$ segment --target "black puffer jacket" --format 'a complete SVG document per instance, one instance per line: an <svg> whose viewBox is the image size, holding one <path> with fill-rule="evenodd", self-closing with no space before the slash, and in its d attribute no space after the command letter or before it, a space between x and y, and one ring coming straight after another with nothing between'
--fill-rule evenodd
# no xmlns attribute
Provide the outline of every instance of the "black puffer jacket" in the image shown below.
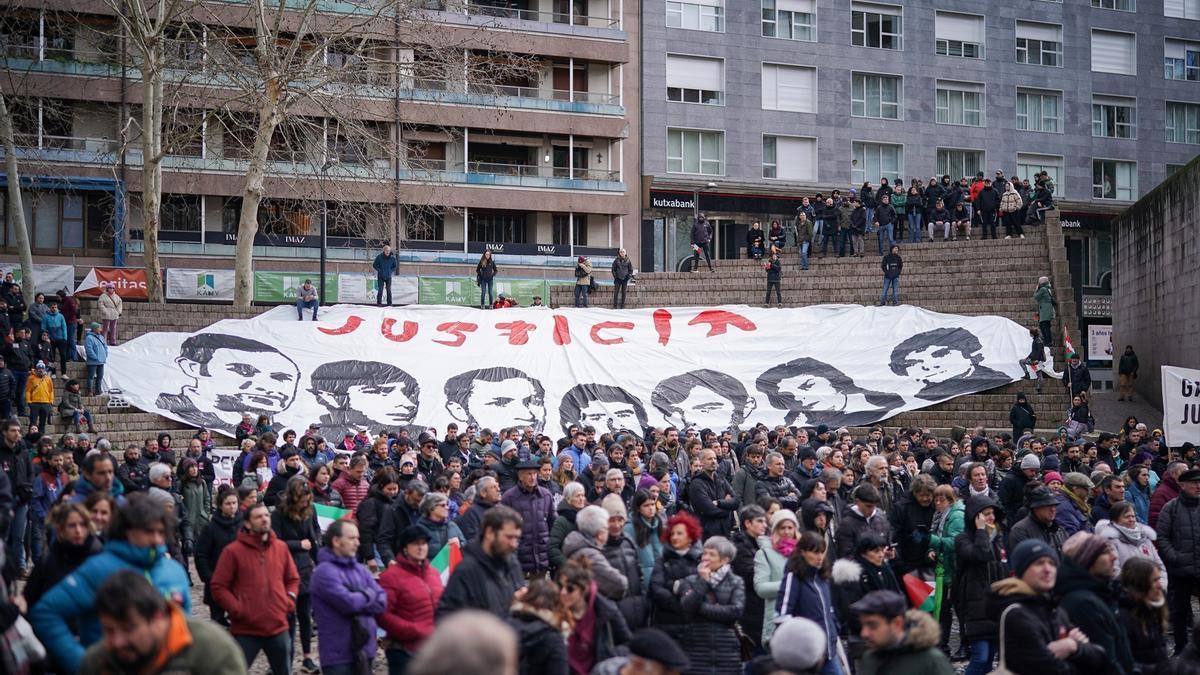
<svg viewBox="0 0 1200 675"><path fill-rule="evenodd" d="M566 675L570 672L564 636L560 629L554 626L559 621L549 610L539 610L519 602L513 604L511 616L509 622L517 632L519 644L519 675Z"/></svg>
<svg viewBox="0 0 1200 675"><path fill-rule="evenodd" d="M681 582L696 572L702 552L701 546L697 543L682 555L669 546L664 547L662 557L656 562L649 587L652 612L652 625L664 629L668 626L682 626L687 620L674 589L676 582Z"/></svg>
<svg viewBox="0 0 1200 675"><path fill-rule="evenodd" d="M1048 595L1034 593L1029 585L1017 578L1008 578L994 584L988 603L988 614L998 623L1008 606L1015 606L1004 619L1004 642L1001 646L1007 667L1010 671L1024 675L1080 675L1084 673L1103 672L1107 669L1107 657L1103 649L1092 643L1081 645L1072 656L1065 660L1057 659L1048 648L1049 643L1066 634L1072 626L1064 610Z"/></svg>
<svg viewBox="0 0 1200 675"><path fill-rule="evenodd" d="M848 558L853 555L858 538L864 533L869 531L878 535L886 542L892 542L892 529L888 519L884 513L876 508L869 521L859 511L857 506L852 506L844 511L837 528L837 558Z"/></svg>
<svg viewBox="0 0 1200 675"><path fill-rule="evenodd" d="M707 473L702 471L690 480L688 491L688 498L693 510L701 521L704 537L726 536L733 527L733 512L740 506L729 483L718 472L711 476Z"/></svg>
<svg viewBox="0 0 1200 675"><path fill-rule="evenodd" d="M51 546L47 555L37 563L30 574L23 593L27 606L33 607L42 596L47 591L76 569L85 561L102 550L102 545L97 537L90 534L83 544L77 546L58 540Z"/></svg>
<svg viewBox="0 0 1200 675"><path fill-rule="evenodd" d="M996 523L998 528L1002 527L1002 512L993 500L985 497L971 497L966 502L964 513L964 531L955 538L956 568L956 578L953 584L956 608L960 618L963 636L969 640L996 639L998 629L995 619L988 614L987 607L992 584L1007 577L1008 571L1005 562L1004 537L1002 529L998 529L996 537L989 537L987 530L977 530L975 524L976 516L987 507L996 508Z"/></svg>
<svg viewBox="0 0 1200 675"><path fill-rule="evenodd" d="M385 520L394 506L394 499L386 496L379 487L372 487L367 496L358 506L355 511L355 516L360 532L360 544L357 557L359 562L364 563L374 559L374 546L379 532Z"/></svg>
<svg viewBox="0 0 1200 675"><path fill-rule="evenodd" d="M463 548L463 558L448 581L436 611L436 617L440 619L461 609L480 609L502 618L507 617L514 593L525 585L524 577L515 555L500 559L487 555L478 541L472 541Z"/></svg>
<svg viewBox="0 0 1200 675"><path fill-rule="evenodd" d="M645 625L648 609L646 597L644 593L636 543L627 535L623 534L616 537L610 536L602 550L602 554L609 564L625 577L628 584L626 593L617 603L627 625L631 631L636 630Z"/></svg>
<svg viewBox="0 0 1200 675"><path fill-rule="evenodd" d="M801 501L799 488L792 480L786 476L772 477L766 474L756 480L755 485L756 498L767 496L771 497L779 501L782 508L795 512L799 510Z"/></svg>
<svg viewBox="0 0 1200 675"><path fill-rule="evenodd" d="M686 672L695 673L736 675L742 672L739 641L734 626L742 614L745 604L745 589L741 578L728 569L721 580L714 583L712 579L704 581L696 573L690 576L680 584L680 604L689 620L689 626L679 646L690 656L691 668Z"/></svg>
<svg viewBox="0 0 1200 675"><path fill-rule="evenodd" d="M243 519L242 515L239 511L231 518L224 515L219 511L214 511L209 522L200 534L195 548L194 557L196 567L200 578L206 585L206 602L208 602L207 585L211 579L222 551L237 538Z"/></svg>
<svg viewBox="0 0 1200 675"><path fill-rule="evenodd" d="M1181 492L1178 497L1166 504L1159 513L1156 525L1157 543L1160 554L1170 574L1191 577L1200 576L1200 499L1190 497Z"/></svg>
<svg viewBox="0 0 1200 675"><path fill-rule="evenodd" d="M278 538L286 543L297 569L300 579L300 594L307 593L309 589L309 584L316 561L316 555L321 543L320 527L314 512L311 517L299 520L294 520L286 516L283 509L279 508L272 513L272 529ZM305 538L310 541L311 547L307 550L302 549L302 542Z"/></svg>

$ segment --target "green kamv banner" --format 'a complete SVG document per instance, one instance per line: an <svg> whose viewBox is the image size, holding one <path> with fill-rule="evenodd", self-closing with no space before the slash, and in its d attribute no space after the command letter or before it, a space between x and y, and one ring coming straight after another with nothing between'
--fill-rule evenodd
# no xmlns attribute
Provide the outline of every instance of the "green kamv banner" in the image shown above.
<svg viewBox="0 0 1200 675"><path fill-rule="evenodd" d="M418 303L423 304L440 304L478 307L480 288L472 277L439 277L421 276L418 280ZM534 295L542 296L544 303L548 301L548 286L546 280L538 279L495 279L495 294L497 298L502 293L514 299L522 306L530 305Z"/></svg>
<svg viewBox="0 0 1200 675"><path fill-rule="evenodd" d="M306 278L312 280L314 285L319 287L317 275L299 272L282 272L254 271L254 298L255 302L276 303L294 303L297 299L299 290ZM338 296L338 274L327 272L325 276L326 282L325 296L328 304L335 303Z"/></svg>

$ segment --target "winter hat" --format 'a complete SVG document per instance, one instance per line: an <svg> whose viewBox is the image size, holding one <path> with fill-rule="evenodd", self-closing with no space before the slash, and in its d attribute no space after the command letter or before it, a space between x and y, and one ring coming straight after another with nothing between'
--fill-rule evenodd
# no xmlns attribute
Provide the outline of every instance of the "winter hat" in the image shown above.
<svg viewBox="0 0 1200 675"><path fill-rule="evenodd" d="M1030 469L1040 470L1041 466L1041 461L1035 454L1029 453L1021 461L1020 466L1021 470Z"/></svg>
<svg viewBox="0 0 1200 675"><path fill-rule="evenodd" d="M614 493L610 493L601 500L600 506L608 513L609 517L618 517L627 518L627 511L624 503L620 495Z"/></svg>
<svg viewBox="0 0 1200 675"><path fill-rule="evenodd" d="M803 446L800 450L798 454L798 461L802 461L810 459L816 460L817 458L816 452L809 446Z"/></svg>
<svg viewBox="0 0 1200 675"><path fill-rule="evenodd" d="M174 509L174 499L170 492L155 486L149 489L147 495L150 500L161 507L165 508L169 507Z"/></svg>
<svg viewBox="0 0 1200 675"><path fill-rule="evenodd" d="M793 672L804 672L814 668L826 660L827 642L824 630L814 622L809 619L801 617L793 617L783 620L776 628L770 643L771 655L778 667Z"/></svg>
<svg viewBox="0 0 1200 675"><path fill-rule="evenodd" d="M799 530L799 524L795 514L792 510L786 509L780 509L771 516L770 523L770 532L774 532L777 527L784 522L789 521Z"/></svg>
<svg viewBox="0 0 1200 675"><path fill-rule="evenodd" d="M1059 555L1053 548L1043 541L1034 539L1027 539L1018 544L1009 555L1009 561L1012 567L1015 577L1021 577L1028 567L1041 558L1050 558L1057 567L1059 560Z"/></svg>
<svg viewBox="0 0 1200 675"><path fill-rule="evenodd" d="M91 322L90 324L90 328L91 330L95 330L101 328L101 324L97 322Z"/></svg>
<svg viewBox="0 0 1200 675"><path fill-rule="evenodd" d="M1059 470L1061 466L1061 462L1057 455L1058 454L1047 454L1042 463L1042 468L1048 471L1055 471Z"/></svg>
<svg viewBox="0 0 1200 675"><path fill-rule="evenodd" d="M35 367L36 370L43 371L46 369L46 364L42 361L39 360L36 364Z"/></svg>
<svg viewBox="0 0 1200 675"><path fill-rule="evenodd" d="M1073 562L1086 570L1091 568L1098 557L1109 550L1109 541L1100 536L1081 531L1070 537L1063 545L1063 554Z"/></svg>
<svg viewBox="0 0 1200 675"><path fill-rule="evenodd" d="M669 671L684 671L689 669L691 664L687 655L669 635L656 628L643 628L635 633L627 645L631 654L662 665Z"/></svg>
<svg viewBox="0 0 1200 675"><path fill-rule="evenodd" d="M1064 482L1062 476L1059 472L1055 471L1048 471L1043 475L1043 480L1047 485L1052 482L1056 480L1060 482L1060 483Z"/></svg>
<svg viewBox="0 0 1200 675"><path fill-rule="evenodd" d="M509 450L514 450L514 451L518 449L516 443L510 439L504 441L501 445L501 449L500 451L502 456L508 453Z"/></svg>

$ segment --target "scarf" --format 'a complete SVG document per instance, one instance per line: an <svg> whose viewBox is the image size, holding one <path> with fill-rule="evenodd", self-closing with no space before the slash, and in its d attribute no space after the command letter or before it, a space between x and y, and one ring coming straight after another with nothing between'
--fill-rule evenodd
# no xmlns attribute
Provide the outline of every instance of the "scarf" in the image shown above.
<svg viewBox="0 0 1200 675"><path fill-rule="evenodd" d="M988 497L990 492L990 487L986 487L981 491L976 491L972 485L968 485L969 491L969 495L972 496Z"/></svg>
<svg viewBox="0 0 1200 675"><path fill-rule="evenodd" d="M790 557L795 549L798 542L796 539L781 539L773 544L773 549L785 557Z"/></svg>
<svg viewBox="0 0 1200 675"><path fill-rule="evenodd" d="M1114 522L1109 522L1121 535L1125 539L1134 544L1140 543L1142 539L1142 531L1137 527L1131 528L1126 528Z"/></svg>
<svg viewBox="0 0 1200 675"><path fill-rule="evenodd" d="M731 568L729 564L726 564L714 571L712 573L709 580L709 584L714 587L720 584L729 573Z"/></svg>
<svg viewBox="0 0 1200 675"><path fill-rule="evenodd" d="M1090 515L1091 510L1091 506L1087 503L1081 500L1069 489L1064 486L1059 488L1059 491L1067 497L1081 512L1085 517Z"/></svg>

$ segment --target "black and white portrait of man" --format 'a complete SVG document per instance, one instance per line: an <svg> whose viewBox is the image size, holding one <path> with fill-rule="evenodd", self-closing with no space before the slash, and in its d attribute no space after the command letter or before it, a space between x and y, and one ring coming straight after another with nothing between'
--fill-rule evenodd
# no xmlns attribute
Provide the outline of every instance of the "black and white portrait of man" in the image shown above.
<svg viewBox="0 0 1200 675"><path fill-rule="evenodd" d="M622 430L632 431L640 437L644 434L648 423L645 408L642 402L624 389L618 386L590 383L576 385L566 392L562 400L559 409L560 423L565 433L574 425L597 427L597 429L615 433Z"/></svg>
<svg viewBox="0 0 1200 675"><path fill-rule="evenodd" d="M322 364L312 372L310 392L328 412L320 418L327 437L337 438L346 432L393 430L409 426L417 416L420 392L419 384L409 373L393 365L378 362L346 360Z"/></svg>
<svg viewBox="0 0 1200 675"><path fill-rule="evenodd" d="M519 369L504 367L493 367L464 372L449 379L445 385L446 407L451 416L460 422L494 430L516 426L531 426L535 433L540 433L544 427L546 414L544 388L540 382Z"/></svg>
<svg viewBox="0 0 1200 675"><path fill-rule="evenodd" d="M296 363L273 347L258 341L242 337L212 333L203 333L185 338L175 362L182 372L193 379L193 384L184 386L178 394L160 393L155 405L188 423L232 435L244 412L254 415L264 414L273 417L287 409L295 400L300 375Z"/></svg>
<svg viewBox="0 0 1200 675"><path fill-rule="evenodd" d="M758 391L764 394L772 407L787 411L783 421L788 425L816 426L822 424L832 428L870 424L888 416L890 411L903 406L903 399L896 395L867 390L857 386L851 378L835 367L816 359L803 357L772 367L757 378L755 385Z"/></svg>
<svg viewBox="0 0 1200 675"><path fill-rule="evenodd" d="M965 328L949 327L935 329L914 335L897 345L891 353L890 368L895 374L915 380L924 386L915 396L928 401L941 400L969 393L990 389L1011 382L1011 377L982 365L982 345L976 336Z"/></svg>
<svg viewBox="0 0 1200 675"><path fill-rule="evenodd" d="M651 403L659 410L669 423L679 428L694 426L724 430L741 425L756 407L756 402L747 393L745 388L739 381L727 374L708 369L701 369L666 378L657 385L651 395Z"/></svg>

